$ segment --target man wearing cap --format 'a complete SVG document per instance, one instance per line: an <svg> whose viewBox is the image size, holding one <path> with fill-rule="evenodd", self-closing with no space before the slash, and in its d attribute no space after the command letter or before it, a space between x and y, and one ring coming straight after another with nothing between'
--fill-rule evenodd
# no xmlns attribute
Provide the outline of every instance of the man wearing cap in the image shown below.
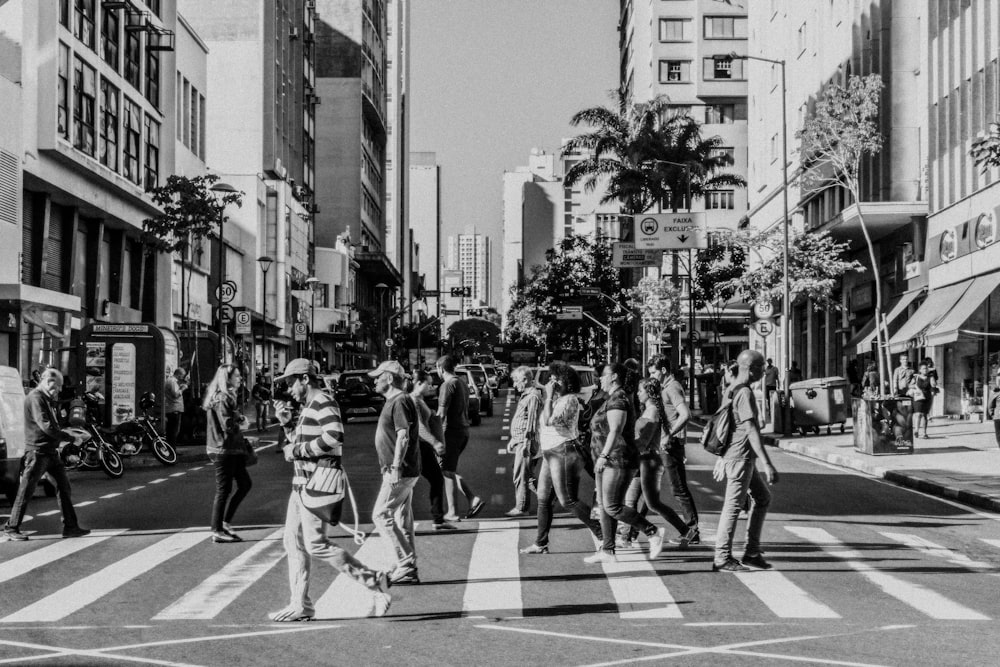
<svg viewBox="0 0 1000 667"><path fill-rule="evenodd" d="M373 592L374 616L385 616L391 602L387 574L367 567L343 549L330 542L326 534L327 523L303 504L301 493L318 467L340 468L344 435L340 410L336 401L321 390L321 380L317 366L307 359L300 358L289 361L284 372L275 382L286 382L292 398L303 407L297 423L292 422L291 411L286 404L276 404L276 416L287 434L288 442L283 449L286 460L294 463L293 489L289 499L284 532L284 541L288 562L291 599L288 607L268 615L272 621L282 622L310 620L316 613L309 593L310 558L314 556L327 562L340 572L344 573Z"/></svg>
<svg viewBox="0 0 1000 667"><path fill-rule="evenodd" d="M375 391L385 397L386 402L380 414L375 439L375 443L382 476L382 483L373 511L373 521L396 554L397 562L389 576L392 583L419 583L414 544L412 493L420 474L419 425L416 407L411 397L404 390L407 374L398 361L389 359L367 374L375 379Z"/></svg>

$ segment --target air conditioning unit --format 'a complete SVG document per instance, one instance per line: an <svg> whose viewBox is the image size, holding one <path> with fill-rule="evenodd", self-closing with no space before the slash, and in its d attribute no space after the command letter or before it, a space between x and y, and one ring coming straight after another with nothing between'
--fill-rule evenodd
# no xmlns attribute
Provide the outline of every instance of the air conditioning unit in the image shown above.
<svg viewBox="0 0 1000 667"><path fill-rule="evenodd" d="M292 40L297 40L299 37L299 28L297 27L292 27L290 30L289 35L289 39Z"/></svg>
<svg viewBox="0 0 1000 667"><path fill-rule="evenodd" d="M321 98L314 94L307 94L306 97L306 103L313 105L321 105Z"/></svg>

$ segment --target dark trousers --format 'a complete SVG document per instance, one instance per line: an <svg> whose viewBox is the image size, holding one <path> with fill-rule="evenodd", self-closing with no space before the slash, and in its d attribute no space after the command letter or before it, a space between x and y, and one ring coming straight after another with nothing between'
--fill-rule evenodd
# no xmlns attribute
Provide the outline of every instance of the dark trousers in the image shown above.
<svg viewBox="0 0 1000 667"><path fill-rule="evenodd" d="M555 448L542 451L542 464L538 479L537 494L537 515L538 523L535 544L539 546L547 546L553 516L554 504L556 497L565 509L571 512L583 523L587 526L598 539L602 539L601 524L590 518L591 508L585 503L578 499L579 482L584 471L584 464L582 458L572 443L562 443Z"/></svg>
<svg viewBox="0 0 1000 667"><path fill-rule="evenodd" d="M255 401L256 415L256 427L258 431L262 431L266 429L268 425L267 423L268 413L268 402Z"/></svg>
<svg viewBox="0 0 1000 667"><path fill-rule="evenodd" d="M78 520L72 503L70 483L65 469L57 454L28 451L25 455L25 467L20 479L18 490L5 529L18 530L37 485L44 474L48 473L56 483L58 498L63 521L64 531L78 528Z"/></svg>
<svg viewBox="0 0 1000 667"><path fill-rule="evenodd" d="M995 436L998 446L1000 446L1000 420L994 420Z"/></svg>
<svg viewBox="0 0 1000 667"><path fill-rule="evenodd" d="M175 448L177 447L181 425L182 412L170 412L166 414L166 439L169 444Z"/></svg>
<svg viewBox="0 0 1000 667"><path fill-rule="evenodd" d="M427 481L430 487L429 492L432 519L434 524L440 524L444 522L444 477L435 451L432 445L420 439L421 474Z"/></svg>
<svg viewBox="0 0 1000 667"><path fill-rule="evenodd" d="M211 521L211 530L218 532L222 530L222 522L231 522L240 504L249 492L252 486L252 482L246 467L246 456L225 456L214 462L216 482L216 491L214 499ZM235 493L230 497L234 480L237 487Z"/></svg>
<svg viewBox="0 0 1000 667"><path fill-rule="evenodd" d="M695 527L699 524L698 516L693 497L687 483L686 475L684 441L679 438L671 438L663 457L667 475L675 497L676 498L689 527Z"/></svg>
<svg viewBox="0 0 1000 667"><path fill-rule="evenodd" d="M626 491L634 475L635 470L610 467L605 467L597 476L597 483L600 489L601 499L601 517L600 522L603 535L602 549L610 554L615 552L615 537L618 521L624 523L649 535L655 535L657 531L656 527L633 508L624 504Z"/></svg>

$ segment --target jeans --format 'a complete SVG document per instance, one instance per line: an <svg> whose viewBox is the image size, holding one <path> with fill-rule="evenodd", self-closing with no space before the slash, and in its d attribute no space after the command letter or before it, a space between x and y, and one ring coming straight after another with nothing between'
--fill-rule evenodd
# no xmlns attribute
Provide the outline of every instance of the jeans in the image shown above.
<svg viewBox="0 0 1000 667"><path fill-rule="evenodd" d="M268 402L255 402L256 414L256 427L259 432L267 428L268 416Z"/></svg>
<svg viewBox="0 0 1000 667"><path fill-rule="evenodd" d="M572 512L581 522L585 524L598 539L602 539L601 523L590 518L591 508L586 504L578 499L579 482L584 471L584 463L572 443L563 443L554 448L542 451L542 464L538 479L537 496L537 510L538 524L535 545L540 546L548 546L548 537L552 522L554 501L557 497L561 505L567 510Z"/></svg>
<svg viewBox="0 0 1000 667"><path fill-rule="evenodd" d="M181 426L182 412L177 412L170 412L166 414L166 432L165 436L168 443L175 448L177 447Z"/></svg>
<svg viewBox="0 0 1000 667"><path fill-rule="evenodd" d="M415 566L416 558L414 543L414 533L412 503L412 491L419 477L403 477L393 484L388 473L383 473L382 484L373 509L372 518L380 533L389 543L395 552L398 566Z"/></svg>
<svg viewBox="0 0 1000 667"><path fill-rule="evenodd" d="M732 555L732 546L738 518L748 492L750 499L744 556L756 556L760 554L760 538L771 496L766 484L757 473L754 459L725 460L726 487L724 503L720 516L717 532L715 552L715 564L723 565Z"/></svg>
<svg viewBox="0 0 1000 667"><path fill-rule="evenodd" d="M603 537L602 549L610 554L615 552L615 535L618 521L622 522L640 530L649 536L657 533L656 527L632 508L624 504L626 490L634 475L634 469L607 467L597 473L596 481L601 499L601 509L600 520Z"/></svg>
<svg viewBox="0 0 1000 667"><path fill-rule="evenodd" d="M515 494L515 509L525 513L529 510L530 504L529 488L537 483L534 477L534 470L536 462L531 456L526 443L522 443L517 446L514 453L514 460L512 472L512 478Z"/></svg>
<svg viewBox="0 0 1000 667"><path fill-rule="evenodd" d="M995 436L996 441L999 447L1000 445L1000 420L994 420Z"/></svg>
<svg viewBox="0 0 1000 667"><path fill-rule="evenodd" d="M223 522L227 523L231 522L240 504L249 492L252 486L252 482L246 467L246 456L225 456L214 462L216 482L216 491L214 499L211 521L211 530L217 532L221 531ZM234 480L237 486L236 492L229 498Z"/></svg>
<svg viewBox="0 0 1000 667"><path fill-rule="evenodd" d="M326 535L326 524L302 505L298 491L293 490L289 500L286 516L283 540L287 556L292 607L306 611L314 611L313 603L309 595L309 582L312 556L327 562L338 571L346 574L357 582L373 591L378 590L377 579L378 573L364 565L342 548L331 543Z"/></svg>
<svg viewBox="0 0 1000 667"><path fill-rule="evenodd" d="M662 478L664 473L664 466L661 462L645 460L640 460L639 475L631 480L625 495L625 505L637 509L641 514L645 515L646 508L653 510L658 514L682 535L688 532L689 527L674 510L663 502L660 495ZM644 501L644 509L639 509L640 500Z"/></svg>
<svg viewBox="0 0 1000 667"><path fill-rule="evenodd" d="M433 524L440 524L444 522L444 477L438 461L437 455L432 445L421 439L420 445L421 474L427 481L431 490L429 494Z"/></svg>
<svg viewBox="0 0 1000 667"><path fill-rule="evenodd" d="M56 453L46 453L30 450L25 453L25 467L21 476L17 493L5 529L18 530L37 485L45 473L49 474L56 484L64 531L79 528L78 520L72 503L70 483L64 466Z"/></svg>
<svg viewBox="0 0 1000 667"><path fill-rule="evenodd" d="M698 526L699 520L693 497L687 483L685 462L685 448L683 438L671 438L663 456L669 481L671 485L674 495L685 518L687 526L691 528Z"/></svg>

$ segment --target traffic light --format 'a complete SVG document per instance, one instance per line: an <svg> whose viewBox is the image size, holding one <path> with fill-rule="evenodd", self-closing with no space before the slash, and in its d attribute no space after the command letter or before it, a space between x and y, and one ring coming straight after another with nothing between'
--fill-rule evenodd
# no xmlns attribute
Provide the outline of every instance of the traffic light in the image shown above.
<svg viewBox="0 0 1000 667"><path fill-rule="evenodd" d="M471 297L471 287L452 287L450 290L450 295L454 297Z"/></svg>

